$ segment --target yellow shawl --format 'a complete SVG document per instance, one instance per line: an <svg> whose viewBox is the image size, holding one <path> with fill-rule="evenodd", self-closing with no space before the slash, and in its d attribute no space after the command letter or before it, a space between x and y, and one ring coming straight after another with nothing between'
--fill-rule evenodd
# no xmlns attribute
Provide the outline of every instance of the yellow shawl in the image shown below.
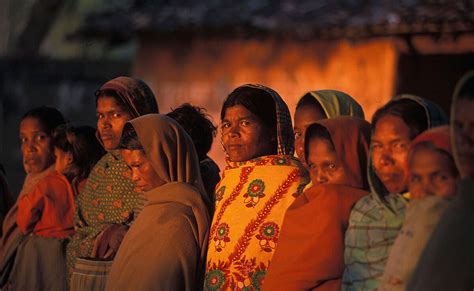
<svg viewBox="0 0 474 291"><path fill-rule="evenodd" d="M273 255L278 239L284 215L287 209L309 181L305 171L299 161L288 155L263 156L243 163L230 163L224 172L221 182L216 186L216 209L209 237L205 283L204 288L210 290L253 287L259 289Z"/></svg>

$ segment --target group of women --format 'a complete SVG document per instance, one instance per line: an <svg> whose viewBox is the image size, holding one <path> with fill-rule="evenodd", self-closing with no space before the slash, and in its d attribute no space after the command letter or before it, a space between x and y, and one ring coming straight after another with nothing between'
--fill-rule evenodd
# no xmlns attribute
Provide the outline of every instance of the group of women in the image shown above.
<svg viewBox="0 0 474 291"><path fill-rule="evenodd" d="M121 76L104 84L96 93L97 131L87 126L75 127L66 124L60 112L48 106L34 109L22 116L20 135L24 167L27 174L22 191L3 221L0 261L0 283L2 290L282 290L374 290L472 290L473 282L473 160L474 155L472 110L474 103L474 71L460 81L454 95L451 128L443 111L430 101L413 95L398 95L378 110L370 123L366 121L362 107L350 95L334 90L311 91L300 98L293 119L284 100L273 89L257 84L247 84L234 89L224 101L220 116L221 145L226 155L226 165L222 173L208 155L216 129L203 109L187 104L160 115L155 96L143 81Z"/></svg>

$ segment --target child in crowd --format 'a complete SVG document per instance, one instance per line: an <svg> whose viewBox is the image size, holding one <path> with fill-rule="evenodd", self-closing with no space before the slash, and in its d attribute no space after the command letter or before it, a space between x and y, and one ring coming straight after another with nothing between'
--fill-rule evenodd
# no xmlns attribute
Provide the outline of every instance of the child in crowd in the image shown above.
<svg viewBox="0 0 474 291"><path fill-rule="evenodd" d="M211 201L215 201L214 194L216 185L220 180L220 170L217 164L207 155L211 148L217 129L212 121L212 117L206 113L205 109L186 103L166 114L166 115L177 121L186 132L192 139L198 155L199 161L200 171L204 186L208 195L211 199Z"/></svg>

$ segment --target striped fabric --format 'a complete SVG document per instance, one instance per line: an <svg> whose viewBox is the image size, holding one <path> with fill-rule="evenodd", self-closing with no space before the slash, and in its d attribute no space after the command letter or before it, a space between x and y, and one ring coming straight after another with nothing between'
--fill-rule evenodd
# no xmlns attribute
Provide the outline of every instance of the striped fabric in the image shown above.
<svg viewBox="0 0 474 291"><path fill-rule="evenodd" d="M70 291L78 291L87 290L94 291L105 290L106 281L112 265L112 261L103 261L93 260L82 258L77 258L75 267L72 276L70 286Z"/></svg>

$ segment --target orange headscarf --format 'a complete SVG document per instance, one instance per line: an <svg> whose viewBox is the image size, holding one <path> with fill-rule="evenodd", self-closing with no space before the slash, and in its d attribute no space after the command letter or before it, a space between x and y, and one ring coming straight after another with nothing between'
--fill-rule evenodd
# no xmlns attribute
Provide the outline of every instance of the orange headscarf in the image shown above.
<svg viewBox="0 0 474 291"><path fill-rule="evenodd" d="M336 118L320 120L316 123L326 128L330 135L338 160L341 162L349 181L347 186L364 189L368 189L367 170L367 160L371 129L370 125L366 120L358 118L346 116L341 116ZM305 149L308 145L311 138L305 137ZM311 124L306 131L308 133L311 126Z"/></svg>
<svg viewBox="0 0 474 291"><path fill-rule="evenodd" d="M342 164L349 180L347 185L321 184L315 185L299 196L288 209L285 215L281 233L273 259L263 285L263 290L305 290L309 289L328 290L341 290L341 280L344 269L344 239L351 210L354 204L362 197L369 193L363 190L368 188L366 168L369 142L370 138L370 124L366 121L358 118L348 117L337 117L316 122L325 127L330 134L338 159Z"/></svg>
<svg viewBox="0 0 474 291"><path fill-rule="evenodd" d="M410 148L410 154L411 154L415 146L420 143L427 142L433 145L435 148L443 150L451 155L453 154L450 135L450 128L448 125L444 125L430 129L417 136L411 143Z"/></svg>

